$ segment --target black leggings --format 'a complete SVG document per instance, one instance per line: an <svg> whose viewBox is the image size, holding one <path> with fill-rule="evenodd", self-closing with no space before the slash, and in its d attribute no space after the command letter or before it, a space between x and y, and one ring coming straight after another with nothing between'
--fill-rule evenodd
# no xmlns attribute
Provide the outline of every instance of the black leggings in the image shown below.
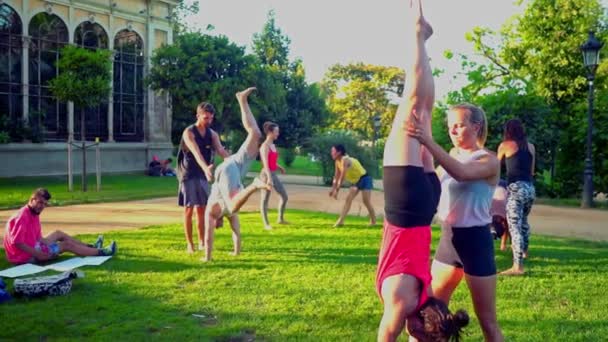
<svg viewBox="0 0 608 342"><path fill-rule="evenodd" d="M441 192L441 186L438 178L435 172L429 173L425 173L423 167L409 166L384 166L383 185L384 185L385 215L387 221L392 225L406 228L424 226L430 225L436 211Z"/></svg>

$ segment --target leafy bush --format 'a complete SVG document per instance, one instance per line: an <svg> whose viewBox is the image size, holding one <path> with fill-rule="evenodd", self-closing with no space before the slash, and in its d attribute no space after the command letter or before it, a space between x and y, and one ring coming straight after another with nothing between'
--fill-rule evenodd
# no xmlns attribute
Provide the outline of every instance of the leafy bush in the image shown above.
<svg viewBox="0 0 608 342"><path fill-rule="evenodd" d="M0 132L0 144L5 144L10 142L10 137L8 133L9 132L1 131Z"/></svg>
<svg viewBox="0 0 608 342"><path fill-rule="evenodd" d="M1 116L0 114L0 143L20 142L29 141L35 143L41 143L44 139L44 127L42 123L44 120L45 114L41 112L33 111L28 115L27 126L24 121L19 118L14 118L12 121L7 115Z"/></svg>
<svg viewBox="0 0 608 342"><path fill-rule="evenodd" d="M352 132L344 131L330 131L314 135L308 142L306 150L321 162L322 175L324 183L328 185L332 183L334 172L334 162L331 157L330 152L332 145L341 144L345 147L347 154L359 160L364 168L372 175L377 168L373 160L371 151L359 145L360 137Z"/></svg>
<svg viewBox="0 0 608 342"><path fill-rule="evenodd" d="M292 148L286 148L281 151L283 161L287 167L293 166L292 165L295 160L296 156L295 150Z"/></svg>

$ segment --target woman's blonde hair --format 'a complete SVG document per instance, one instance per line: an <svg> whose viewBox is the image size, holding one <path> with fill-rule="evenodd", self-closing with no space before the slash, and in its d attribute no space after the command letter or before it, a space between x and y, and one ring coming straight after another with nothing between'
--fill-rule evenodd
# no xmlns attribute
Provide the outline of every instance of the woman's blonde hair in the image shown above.
<svg viewBox="0 0 608 342"><path fill-rule="evenodd" d="M485 112L480 107L473 105L469 103L461 103L450 107L450 111L463 110L467 111L467 117L470 122L474 124L478 124L480 128L478 132L477 143L480 148L483 148L487 139L488 131L488 127L487 118Z"/></svg>

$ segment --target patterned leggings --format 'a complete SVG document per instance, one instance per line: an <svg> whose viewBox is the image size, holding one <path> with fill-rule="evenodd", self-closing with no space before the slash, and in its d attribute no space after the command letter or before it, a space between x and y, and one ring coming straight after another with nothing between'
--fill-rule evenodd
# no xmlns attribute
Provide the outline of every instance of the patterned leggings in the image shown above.
<svg viewBox="0 0 608 342"><path fill-rule="evenodd" d="M273 189L279 194L280 198L279 206L278 211L278 222L284 221L284 214L286 205L288 198L286 190L274 171L271 174L273 185ZM271 192L264 189L261 191L260 206L260 212L261 212L264 225L268 226L269 225L267 213L268 211L268 205ZM260 175L261 180L265 182L267 178L266 172L262 171Z"/></svg>
<svg viewBox="0 0 608 342"><path fill-rule="evenodd" d="M535 188L531 182L518 181L508 185L507 212L507 219L509 226L509 230L512 241L513 258L514 264L523 265L523 255L528 249L530 233L530 226L528 222L528 216L535 198Z"/></svg>

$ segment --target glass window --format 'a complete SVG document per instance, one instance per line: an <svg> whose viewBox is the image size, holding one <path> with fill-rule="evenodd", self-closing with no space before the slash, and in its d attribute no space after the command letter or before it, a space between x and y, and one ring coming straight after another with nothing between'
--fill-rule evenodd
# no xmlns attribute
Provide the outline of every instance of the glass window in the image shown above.
<svg viewBox="0 0 608 342"><path fill-rule="evenodd" d="M118 33L115 38L114 79L114 136L116 141L143 141L144 137L144 133L143 129L145 101L143 79L143 69L144 65L143 48L143 41L137 33L132 31L124 30Z"/></svg>
<svg viewBox="0 0 608 342"><path fill-rule="evenodd" d="M67 139L67 105L58 101L51 95L47 82L58 75L59 71L55 66L60 55L59 50L69 42L69 36L67 27L63 21L56 15L44 12L34 15L29 24L29 29L31 40L29 56L30 90L30 117L44 126L45 140L50 141L59 141Z"/></svg>
<svg viewBox="0 0 608 342"><path fill-rule="evenodd" d="M22 22L18 14L13 8L6 4L1 4L0 7L0 128L4 122L9 122L22 117L22 74L21 70L22 62Z"/></svg>
<svg viewBox="0 0 608 342"><path fill-rule="evenodd" d="M93 140L98 137L103 141L107 141L108 137L108 103L105 102L94 108L84 108L74 107L74 133L78 140L81 135L81 118L84 114L85 126L85 136L86 140ZM108 48L108 35L101 25L85 21L76 28L74 38L76 45L92 50Z"/></svg>

